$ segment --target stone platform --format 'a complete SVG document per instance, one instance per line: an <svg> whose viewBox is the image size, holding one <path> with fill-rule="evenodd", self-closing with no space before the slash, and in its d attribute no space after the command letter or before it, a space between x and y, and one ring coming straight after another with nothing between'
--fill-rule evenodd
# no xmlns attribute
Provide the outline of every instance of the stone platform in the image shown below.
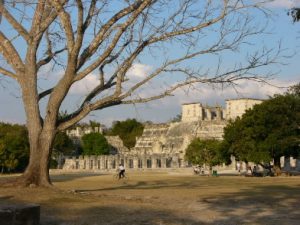
<svg viewBox="0 0 300 225"><path fill-rule="evenodd" d="M40 223L40 206L35 204L8 204L0 203L0 224L3 225L39 225Z"/></svg>

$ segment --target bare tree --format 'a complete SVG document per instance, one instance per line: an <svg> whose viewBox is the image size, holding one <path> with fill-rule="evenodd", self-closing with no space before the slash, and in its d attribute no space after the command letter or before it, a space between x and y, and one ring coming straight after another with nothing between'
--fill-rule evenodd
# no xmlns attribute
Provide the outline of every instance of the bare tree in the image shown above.
<svg viewBox="0 0 300 225"><path fill-rule="evenodd" d="M143 103L168 96L179 88L196 83L223 84L232 84L241 79L251 79L263 82L266 77L256 74L256 69L276 62L277 52L261 49L250 56L243 63L236 63L230 68L223 67L220 60L216 62L216 69L205 69L200 58L209 55L221 57L224 52L238 52L243 44L247 44L252 37L259 34L263 31L251 22L254 9L266 14L262 6L263 1L225 0L220 1L202 0L80 0L73 1L67 0L7 0L0 3L0 13L2 17L0 36L0 52L5 61L0 68L0 73L15 80L19 84L26 114L30 145L30 161L26 170L17 182L24 185L34 184L40 186L51 185L49 174L49 159L54 138L57 132L64 130L94 111L121 104ZM62 118L58 116L63 102L70 93L70 88L76 83L91 75L97 73L99 77L97 86L83 98L77 109ZM39 85L42 67L48 65L54 66L54 71L64 72L55 85L40 90ZM156 60L148 74L140 79L130 77L127 72L137 63L145 61L145 57ZM161 93L158 90L149 95L143 93L144 87L153 82L157 82L159 77L163 77ZM46 104L40 104L42 100Z"/></svg>

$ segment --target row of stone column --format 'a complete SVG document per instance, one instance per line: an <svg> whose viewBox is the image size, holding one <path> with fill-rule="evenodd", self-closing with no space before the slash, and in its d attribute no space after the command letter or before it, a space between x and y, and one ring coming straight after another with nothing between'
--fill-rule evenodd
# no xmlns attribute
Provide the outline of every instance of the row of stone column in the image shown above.
<svg viewBox="0 0 300 225"><path fill-rule="evenodd" d="M186 166L184 161L177 156L167 157L169 156L158 156L154 155L148 156L133 156L111 155L104 155L100 156L82 156L78 158L74 157L69 159L66 159L63 168L66 169L77 169L96 170L94 169L102 170L106 170L117 169L120 163L127 169L140 169L171 168L177 168Z"/></svg>

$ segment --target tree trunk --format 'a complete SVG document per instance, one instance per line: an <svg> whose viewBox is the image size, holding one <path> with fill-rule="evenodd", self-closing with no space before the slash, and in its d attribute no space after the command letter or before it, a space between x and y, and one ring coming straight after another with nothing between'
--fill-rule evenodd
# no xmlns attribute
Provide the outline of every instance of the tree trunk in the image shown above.
<svg viewBox="0 0 300 225"><path fill-rule="evenodd" d="M54 131L50 132L42 132L39 138L37 144L33 143L30 143L30 159L29 164L26 169L23 175L21 176L20 181L21 185L27 186L31 185L42 186L50 186L51 184L49 173L49 163L51 155L52 146L55 135Z"/></svg>
<svg viewBox="0 0 300 225"><path fill-rule="evenodd" d="M280 176L281 174L281 168L280 157L274 157L274 171L276 176Z"/></svg>
<svg viewBox="0 0 300 225"><path fill-rule="evenodd" d="M54 119L51 120L41 119L39 105L39 99L37 87L37 71L34 63L29 62L35 62L35 54L31 54L33 55L27 59L28 63L25 73L23 74L23 78L20 82L22 89L22 93L25 110L26 114L27 122L28 135L30 147L30 154L29 163L25 171L21 177L17 181L17 183L23 186L28 186L32 184L38 186L50 186L51 184L49 173L49 160L51 156L52 145L54 140L56 130L55 126L56 122L55 118L57 110L55 108L47 111L46 115L53 114Z"/></svg>
<svg viewBox="0 0 300 225"><path fill-rule="evenodd" d="M279 168L280 170L280 157L274 157L274 166Z"/></svg>
<svg viewBox="0 0 300 225"><path fill-rule="evenodd" d="M209 166L209 176L212 176L212 166Z"/></svg>

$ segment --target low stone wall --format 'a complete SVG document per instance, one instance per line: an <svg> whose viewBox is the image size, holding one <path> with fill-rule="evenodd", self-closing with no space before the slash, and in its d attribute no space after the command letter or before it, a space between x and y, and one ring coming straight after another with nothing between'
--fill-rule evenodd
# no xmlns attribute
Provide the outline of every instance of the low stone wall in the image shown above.
<svg viewBox="0 0 300 225"><path fill-rule="evenodd" d="M40 207L39 205L31 204L14 204L6 205L0 204L0 224L3 225L39 225L40 223Z"/></svg>
<svg viewBox="0 0 300 225"><path fill-rule="evenodd" d="M109 170L118 168L118 165L121 164L125 166L125 168L132 169L144 169L167 168L178 168L187 166L187 162L185 162L176 155L169 156L171 155L161 154L163 155L147 155L135 156L125 155L127 156L121 155L112 155L90 156L81 156L77 158L75 157L65 159L65 163L62 169L68 170L72 170L76 169L81 170Z"/></svg>
<svg viewBox="0 0 300 225"><path fill-rule="evenodd" d="M188 163L181 158L179 154L172 155L164 154L155 154L151 155L112 155L90 156L70 157L65 159L65 163L62 169L69 170L112 170L117 169L119 164L124 165L126 169L153 169L174 168L172 169L191 167ZM295 171L300 172L300 159L295 159L291 157L286 158L282 157L281 160L281 168L286 171ZM220 165L212 168L219 171L233 171L237 170L237 162L234 157L231 157L232 164L228 165ZM256 164L250 162L248 165L244 162L241 162L241 171L245 172L247 169L247 165L252 167ZM262 167L257 165L258 169L262 171L263 169Z"/></svg>

